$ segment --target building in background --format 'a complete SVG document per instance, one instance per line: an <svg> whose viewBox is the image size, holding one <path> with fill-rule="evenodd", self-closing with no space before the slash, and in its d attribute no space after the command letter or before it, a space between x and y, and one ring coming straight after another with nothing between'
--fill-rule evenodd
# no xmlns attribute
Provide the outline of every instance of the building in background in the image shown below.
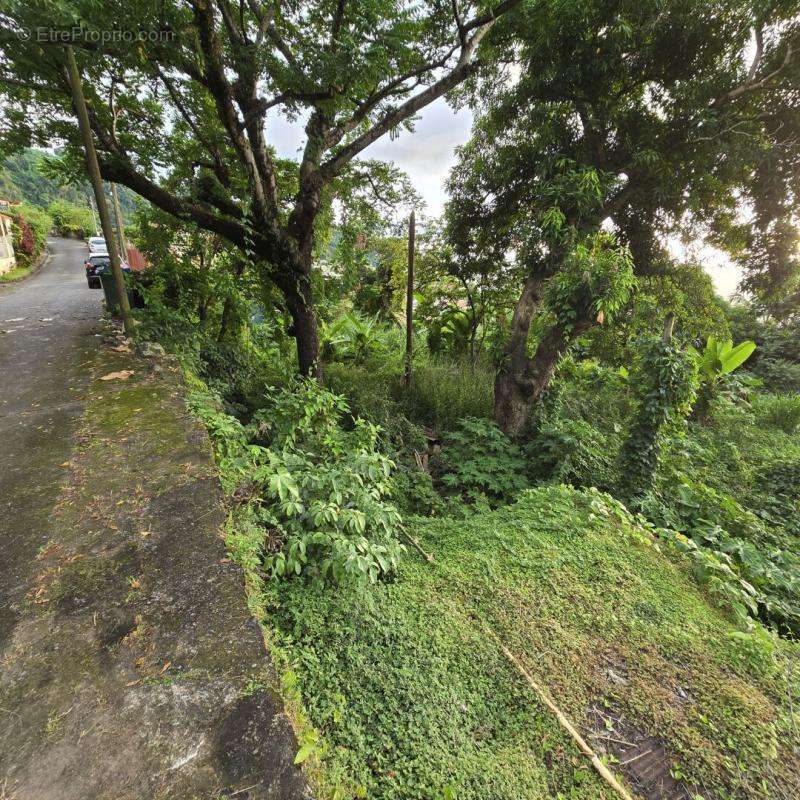
<svg viewBox="0 0 800 800"><path fill-rule="evenodd" d="M16 265L16 262L13 245L12 222L11 217L0 213L0 274L4 274L14 269Z"/></svg>

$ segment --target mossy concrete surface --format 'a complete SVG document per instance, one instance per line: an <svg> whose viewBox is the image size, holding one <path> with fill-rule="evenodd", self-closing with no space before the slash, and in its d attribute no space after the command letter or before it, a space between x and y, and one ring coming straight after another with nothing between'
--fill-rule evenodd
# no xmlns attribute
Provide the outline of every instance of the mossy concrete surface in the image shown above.
<svg viewBox="0 0 800 800"><path fill-rule="evenodd" d="M86 319L85 347L70 339L48 366L31 358L29 375L15 373L16 389L7 381L9 366L25 358L27 339L15 340L3 354L2 432L8 445L0 454L2 502L0 593L0 795L5 800L89 800L93 798L305 798L306 786L293 761L297 746L276 694L260 631L246 610L241 571L228 560L220 534L225 514L205 432L185 412L180 371L164 360L140 358L109 331ZM34 407L48 397L46 421ZM38 383L38 393L20 389L28 379Z"/></svg>

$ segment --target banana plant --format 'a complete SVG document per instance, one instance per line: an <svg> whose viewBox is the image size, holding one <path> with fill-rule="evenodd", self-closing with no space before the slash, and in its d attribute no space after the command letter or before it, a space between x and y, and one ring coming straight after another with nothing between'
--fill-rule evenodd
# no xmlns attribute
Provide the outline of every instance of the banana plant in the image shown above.
<svg viewBox="0 0 800 800"><path fill-rule="evenodd" d="M707 340L705 348L701 354L695 351L701 380L714 386L721 380L723 376L732 372L748 360L756 348L756 344L751 340L744 341L734 347L732 341L728 340L719 341L715 336L710 335Z"/></svg>
<svg viewBox="0 0 800 800"><path fill-rule="evenodd" d="M718 340L715 336L709 335L703 353L691 348L697 363L701 386L692 414L693 417L703 423L707 421L712 402L718 395L720 385L724 378L747 361L756 348L755 342L748 340L742 342L734 347L731 340Z"/></svg>

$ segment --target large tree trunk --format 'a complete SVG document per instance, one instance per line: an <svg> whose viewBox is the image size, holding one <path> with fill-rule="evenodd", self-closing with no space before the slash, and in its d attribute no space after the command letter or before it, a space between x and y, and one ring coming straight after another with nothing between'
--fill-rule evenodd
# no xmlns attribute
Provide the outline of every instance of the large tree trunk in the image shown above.
<svg viewBox="0 0 800 800"><path fill-rule="evenodd" d="M315 377L321 386L323 382L323 371L321 362L317 322L310 279L306 274L297 278L297 283L283 288L289 312L293 322L291 332L296 341L299 371L301 375Z"/></svg>
<svg viewBox="0 0 800 800"><path fill-rule="evenodd" d="M527 278L515 308L509 331L509 339L503 353L503 362L496 376L494 387L494 402L493 415L496 422L508 435L517 436L522 432L527 421L528 415L526 398L527 392L525 373L530 360L527 355L527 342L531 321L540 304L544 280L543 275L534 275Z"/></svg>
<svg viewBox="0 0 800 800"><path fill-rule="evenodd" d="M494 419L506 434L515 439L522 435L528 423L531 411L549 384L556 367L573 341L593 324L593 320L587 317L578 319L569 331L559 324L553 325L542 337L532 358L527 356L527 341L531 322L534 314L539 308L545 275L528 277L515 309L511 325L509 341L504 352L504 362L496 377L494 388Z"/></svg>

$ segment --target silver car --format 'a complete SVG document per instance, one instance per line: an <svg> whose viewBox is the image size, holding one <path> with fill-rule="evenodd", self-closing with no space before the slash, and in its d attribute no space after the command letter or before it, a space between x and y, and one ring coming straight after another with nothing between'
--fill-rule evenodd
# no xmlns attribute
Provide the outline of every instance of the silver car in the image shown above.
<svg viewBox="0 0 800 800"><path fill-rule="evenodd" d="M104 238L95 236L96 237L90 237L87 241L89 252L92 253L107 252L106 242Z"/></svg>

